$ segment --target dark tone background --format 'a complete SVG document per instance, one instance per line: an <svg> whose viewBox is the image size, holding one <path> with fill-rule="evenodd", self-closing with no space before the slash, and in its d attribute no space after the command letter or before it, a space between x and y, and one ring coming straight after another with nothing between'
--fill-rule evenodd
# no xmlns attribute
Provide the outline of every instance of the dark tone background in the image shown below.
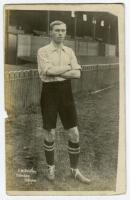
<svg viewBox="0 0 130 200"><path fill-rule="evenodd" d="M104 42L112 44L117 44L118 40L118 33L117 35L118 26L117 22L118 18L115 16L109 13L103 12L76 12L77 20L77 28L76 35L82 37L85 35L92 36L93 34L93 27L92 20L93 16L97 21L96 28L96 37L102 38ZM10 11L10 25L14 25L18 27L21 26L25 31L25 33L31 33L35 29L47 32L48 23L47 18L48 14L47 11L33 11L25 10L27 11L13 10L15 11ZM71 17L71 12L69 11L50 11L50 22L51 22L55 20L60 20L64 21L67 25L67 33L68 35L72 35L73 38L74 36L74 18ZM87 14L88 21L83 21L82 15L84 14ZM108 26L111 25L111 32L110 37L109 39L108 32ZM100 24L101 20L105 21L104 27L101 27Z"/></svg>

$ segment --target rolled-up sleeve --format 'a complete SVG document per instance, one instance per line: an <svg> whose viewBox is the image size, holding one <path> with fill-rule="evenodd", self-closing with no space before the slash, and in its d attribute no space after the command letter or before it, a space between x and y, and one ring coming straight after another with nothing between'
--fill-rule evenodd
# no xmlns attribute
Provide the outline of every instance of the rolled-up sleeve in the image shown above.
<svg viewBox="0 0 130 200"><path fill-rule="evenodd" d="M38 69L39 75L42 79L42 76L46 76L47 72L48 69L52 67L52 65L48 58L48 55L46 51L42 49L43 50L39 49L37 55Z"/></svg>
<svg viewBox="0 0 130 200"><path fill-rule="evenodd" d="M71 65L72 69L77 69L81 70L81 66L79 65L76 57L74 52L73 51L72 49L71 52Z"/></svg>

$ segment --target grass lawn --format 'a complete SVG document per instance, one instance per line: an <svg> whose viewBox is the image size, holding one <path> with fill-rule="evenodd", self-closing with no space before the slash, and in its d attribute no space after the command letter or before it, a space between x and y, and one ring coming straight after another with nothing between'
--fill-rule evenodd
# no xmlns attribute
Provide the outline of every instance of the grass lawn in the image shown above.
<svg viewBox="0 0 130 200"><path fill-rule="evenodd" d="M40 112L36 113L18 115L17 117L13 117L6 120L6 150L7 190L28 191L75 191L108 191L115 190L116 184L117 157L118 149L118 129L119 125L118 122L119 118L118 107L118 89L117 87L95 94L89 95L84 92L75 95L75 102L76 104L79 122L81 152L79 166L81 172L92 180L92 184L85 185L73 180L70 175L69 164L69 160L67 150L67 134L63 129L60 121L58 118L56 138L56 152L55 156L56 172L56 178L54 182L49 182L46 178L46 166L43 147L43 139L42 120ZM33 169L36 173L24 171L26 169ZM27 176L29 176L29 180L33 182L28 182Z"/></svg>

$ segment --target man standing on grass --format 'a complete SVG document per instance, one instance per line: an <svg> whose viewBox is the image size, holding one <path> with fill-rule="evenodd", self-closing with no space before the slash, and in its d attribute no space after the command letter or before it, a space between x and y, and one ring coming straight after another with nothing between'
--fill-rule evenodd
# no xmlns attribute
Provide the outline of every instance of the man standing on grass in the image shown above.
<svg viewBox="0 0 130 200"><path fill-rule="evenodd" d="M82 175L78 168L78 162L80 150L79 141L79 132L77 126L77 118L72 91L71 84L71 79L76 78L80 78L80 73L81 67L78 63L74 53L72 49L68 47L63 45L64 40L66 35L66 24L61 21L55 21L50 24L50 34L52 40L50 44L43 47L38 50L37 58L38 60L38 67L39 75L43 83L42 87L41 100L41 108L43 120L44 136L44 145L46 161L48 166L47 175L49 180L55 180L55 170L54 153L55 133L57 118L58 113L62 123L65 130L67 130L69 138L68 143L68 150L70 161L70 168L72 176L77 179L81 182L89 184L90 180Z"/></svg>

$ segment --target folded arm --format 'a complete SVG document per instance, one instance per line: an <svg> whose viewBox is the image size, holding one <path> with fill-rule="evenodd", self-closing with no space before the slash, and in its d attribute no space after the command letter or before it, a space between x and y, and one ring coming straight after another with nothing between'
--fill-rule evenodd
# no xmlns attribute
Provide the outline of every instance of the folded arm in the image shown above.
<svg viewBox="0 0 130 200"><path fill-rule="evenodd" d="M60 77L62 77L67 79L76 78L80 78L81 73L80 70L76 69L71 69L73 70L70 70L61 74Z"/></svg>
<svg viewBox="0 0 130 200"><path fill-rule="evenodd" d="M58 76L64 73L66 73L72 68L68 65L66 66L62 66L58 67L60 66L56 67L58 66L52 67L51 66L49 67L48 68L46 72L47 75L56 76Z"/></svg>
<svg viewBox="0 0 130 200"><path fill-rule="evenodd" d="M37 57L38 63L38 69L40 76L44 75L53 76L59 76L59 75L64 73L70 70L71 68L71 66L70 65L62 66L57 66L51 65L53 64L49 61L48 57L48 53L47 55L46 51L41 52L43 53L39 52L38 53Z"/></svg>

